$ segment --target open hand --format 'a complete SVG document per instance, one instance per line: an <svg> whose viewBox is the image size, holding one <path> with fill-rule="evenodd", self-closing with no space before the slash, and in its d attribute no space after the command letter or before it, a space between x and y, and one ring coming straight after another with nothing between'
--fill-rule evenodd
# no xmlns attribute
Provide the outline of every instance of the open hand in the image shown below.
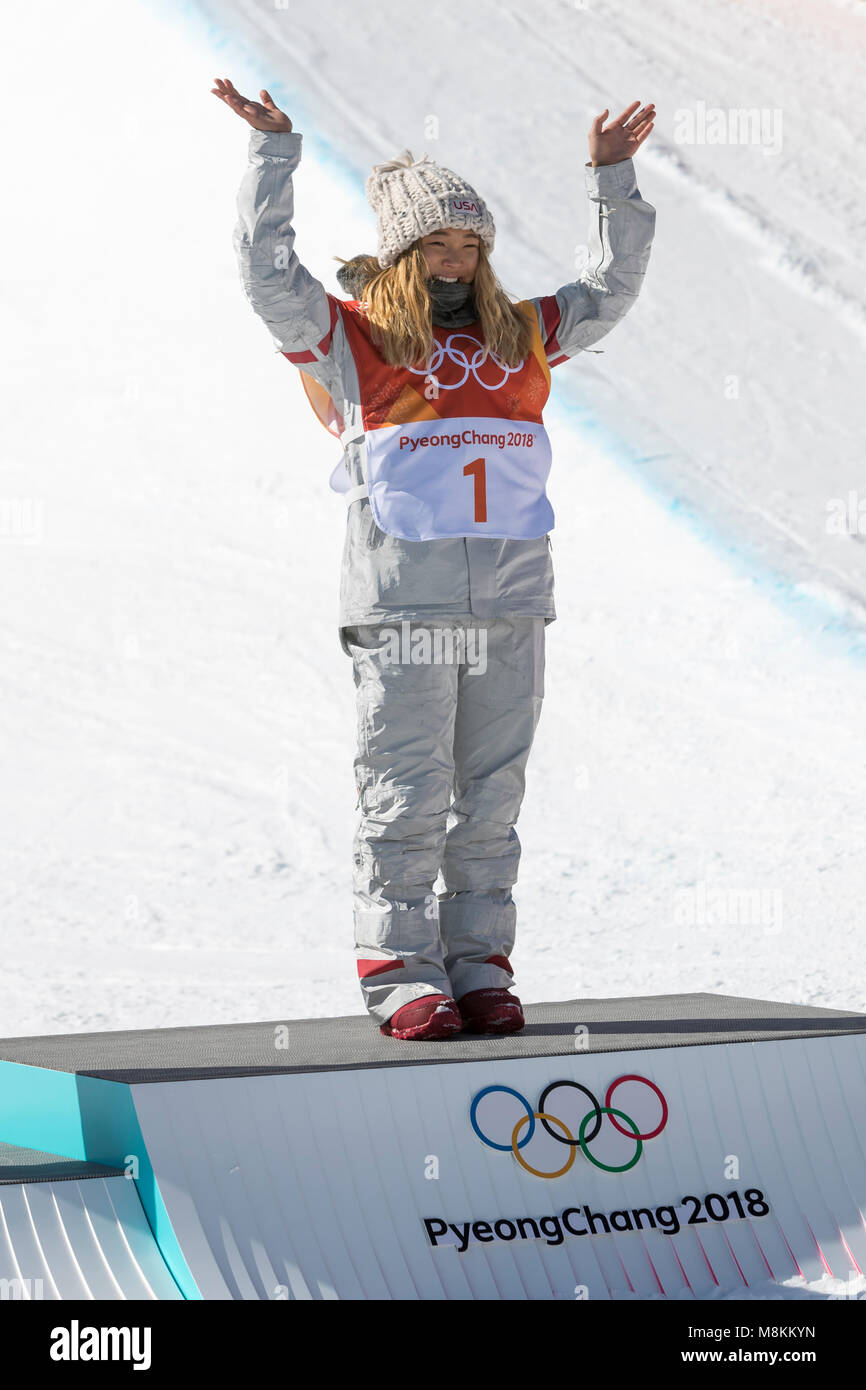
<svg viewBox="0 0 866 1390"><path fill-rule="evenodd" d="M592 166L614 164L631 157L648 136L654 125L655 107L652 103L639 109L640 103L636 101L603 129L605 119L609 114L608 108L595 119L589 133L589 149Z"/></svg>
<svg viewBox="0 0 866 1390"><path fill-rule="evenodd" d="M263 89L260 93L261 103L249 100L240 95L229 79L215 78L216 86L210 90L256 130L274 132L292 132L292 123L288 116L277 108L268 92Z"/></svg>

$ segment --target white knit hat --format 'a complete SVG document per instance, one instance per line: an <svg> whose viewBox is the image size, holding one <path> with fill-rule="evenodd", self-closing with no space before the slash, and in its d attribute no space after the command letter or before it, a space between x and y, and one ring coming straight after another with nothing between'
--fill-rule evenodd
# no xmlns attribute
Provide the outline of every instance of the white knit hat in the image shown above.
<svg viewBox="0 0 866 1390"><path fill-rule="evenodd" d="M377 215L379 241L378 260L381 267L390 266L419 238L445 228L463 229L477 233L491 251L494 243L495 225L490 212L473 188L456 174L432 161L426 154L416 162L409 150L403 150L394 160L375 166L366 183L367 199Z"/></svg>

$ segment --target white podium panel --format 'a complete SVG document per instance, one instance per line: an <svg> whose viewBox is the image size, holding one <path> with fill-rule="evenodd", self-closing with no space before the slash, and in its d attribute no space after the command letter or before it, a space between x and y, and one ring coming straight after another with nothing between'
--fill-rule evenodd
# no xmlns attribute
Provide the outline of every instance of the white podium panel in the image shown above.
<svg viewBox="0 0 866 1390"><path fill-rule="evenodd" d="M27 1297L35 1279L43 1297L250 1300L709 1300L767 1293L789 1280L861 1282L866 1270L866 1016L843 1010L698 994L531 1004L522 1033L502 1038L467 1035L427 1045L385 1039L365 1016L0 1041L0 1282L8 1297Z"/></svg>
<svg viewBox="0 0 866 1390"><path fill-rule="evenodd" d="M205 1298L533 1299L708 1298L718 1290L830 1273L839 1279L866 1270L866 1071L863 1038L838 1037L444 1065L440 1064L135 1085L133 1100L168 1213L196 1283Z"/></svg>

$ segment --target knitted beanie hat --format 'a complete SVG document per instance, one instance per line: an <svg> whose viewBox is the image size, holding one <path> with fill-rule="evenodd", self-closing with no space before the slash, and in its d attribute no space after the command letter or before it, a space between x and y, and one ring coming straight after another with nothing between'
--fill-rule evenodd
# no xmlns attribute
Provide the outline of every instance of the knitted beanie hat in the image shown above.
<svg viewBox="0 0 866 1390"><path fill-rule="evenodd" d="M383 268L394 264L401 253L421 237L445 228L457 228L477 233L491 251L494 245L495 225L489 210L472 187L457 175L424 156L416 162L409 150L403 150L394 160L375 166L366 183L367 198L377 217L379 242L378 261Z"/></svg>

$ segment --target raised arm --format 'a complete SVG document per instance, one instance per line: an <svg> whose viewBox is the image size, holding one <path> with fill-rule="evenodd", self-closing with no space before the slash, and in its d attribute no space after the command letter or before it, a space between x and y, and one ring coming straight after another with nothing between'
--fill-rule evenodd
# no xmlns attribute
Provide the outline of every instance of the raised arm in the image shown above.
<svg viewBox="0 0 866 1390"><path fill-rule="evenodd" d="M292 175L301 158L302 136L293 130L290 118L276 107L266 90L261 92L261 103L244 99L227 79L217 79L213 93L253 127L249 143L249 164L238 193L238 222L233 236L243 287L254 310L266 324L279 351L312 353L313 361L321 361L328 355L336 312L323 285L301 264L294 249Z"/></svg>
<svg viewBox="0 0 866 1390"><path fill-rule="evenodd" d="M585 184L590 206L587 262L577 280L561 287L556 294L535 299L551 367L594 345L626 314L640 292L649 259L655 224L655 209L640 196L632 157L653 128L655 109L652 105L639 110L636 102L605 128L606 111L596 118L589 133L590 161L585 168Z"/></svg>

